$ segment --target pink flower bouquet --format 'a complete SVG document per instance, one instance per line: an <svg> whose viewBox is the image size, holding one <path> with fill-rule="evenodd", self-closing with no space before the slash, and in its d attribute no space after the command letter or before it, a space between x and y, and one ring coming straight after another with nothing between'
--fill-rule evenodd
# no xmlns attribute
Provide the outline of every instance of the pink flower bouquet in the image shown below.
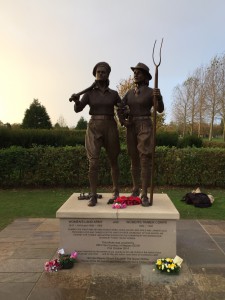
<svg viewBox="0 0 225 300"><path fill-rule="evenodd" d="M58 258L55 259L47 262L45 264L45 271L50 272L59 271L57 270L64 269L68 269L73 267L74 263L76 260L78 253L75 251L70 254L65 254L64 249L60 249L58 252Z"/></svg>

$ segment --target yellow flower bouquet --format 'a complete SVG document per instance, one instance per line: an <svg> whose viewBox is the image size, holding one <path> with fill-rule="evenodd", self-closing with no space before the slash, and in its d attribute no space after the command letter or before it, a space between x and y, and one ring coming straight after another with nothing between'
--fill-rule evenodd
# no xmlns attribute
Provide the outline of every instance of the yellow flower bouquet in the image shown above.
<svg viewBox="0 0 225 300"><path fill-rule="evenodd" d="M178 274L181 268L182 259L179 260L177 256L176 257L175 259L169 258L163 258L157 259L156 264L155 262L156 267L159 271L164 272L168 274Z"/></svg>

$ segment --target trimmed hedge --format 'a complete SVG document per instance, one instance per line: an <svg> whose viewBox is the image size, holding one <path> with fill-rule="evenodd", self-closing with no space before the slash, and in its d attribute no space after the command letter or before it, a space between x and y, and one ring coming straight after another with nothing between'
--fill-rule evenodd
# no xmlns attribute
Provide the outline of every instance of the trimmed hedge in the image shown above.
<svg viewBox="0 0 225 300"><path fill-rule="evenodd" d="M69 146L65 147L42 147L24 148L15 146L5 149L0 149L0 188L17 187L72 187L89 186L88 177L88 163L84 146L79 146L73 147ZM187 148L181 149L165 147L156 147L155 185L194 186L200 186L225 187L225 150L213 148ZM130 165L130 161L125 147L123 148L119 157L120 173L120 185L131 185ZM105 151L102 150L100 160L99 181L99 185L111 185L111 178L108 160Z"/></svg>
<svg viewBox="0 0 225 300"><path fill-rule="evenodd" d="M221 148L225 149L225 142L221 142L215 141L216 142L212 141L203 141L203 147L217 148Z"/></svg>
<svg viewBox="0 0 225 300"><path fill-rule="evenodd" d="M161 185L190 186L204 186L221 187L225 187L225 150L218 148L188 148L178 149L176 148L166 149L163 147L159 147L157 150L156 183Z"/></svg>
<svg viewBox="0 0 225 300"><path fill-rule="evenodd" d="M48 146L60 147L70 145L68 146L84 145L85 135L86 130L66 130L52 129L53 130L46 129L11 129L3 127L0 127L0 148L7 148L13 146L20 146L26 148L30 148L35 145Z"/></svg>
<svg viewBox="0 0 225 300"><path fill-rule="evenodd" d="M178 143L179 139L179 136L177 132L172 132L162 131L158 131L156 135L156 144L157 146L161 146L176 147Z"/></svg>
<svg viewBox="0 0 225 300"><path fill-rule="evenodd" d="M197 136L195 135L188 135L184 136L185 137L179 139L177 145L178 148L195 147L200 148L203 146L203 140Z"/></svg>
<svg viewBox="0 0 225 300"><path fill-rule="evenodd" d="M70 146L85 145L85 136L86 130L71 130L53 129L49 130L45 129L13 129L2 127L0 127L0 148L8 148L12 146L20 146L26 148L31 148L35 145L42 146L50 146L57 147ZM176 146L178 141L178 134L174 132L158 132L156 136L156 144L159 146ZM126 144L126 128L122 127L119 127L119 131L120 141L121 145Z"/></svg>

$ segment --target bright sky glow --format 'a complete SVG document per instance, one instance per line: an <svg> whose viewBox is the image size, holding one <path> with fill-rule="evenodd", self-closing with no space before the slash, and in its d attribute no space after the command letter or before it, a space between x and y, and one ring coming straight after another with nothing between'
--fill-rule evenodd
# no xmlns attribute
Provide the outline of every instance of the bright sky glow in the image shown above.
<svg viewBox="0 0 225 300"><path fill-rule="evenodd" d="M25 111L36 97L45 106L54 126L61 115L69 127L74 127L81 116L88 120L88 108L76 115L73 109L73 104L68 101L72 93L78 92L91 85L94 80L92 70L95 64L100 61L105 61L109 63L112 69L110 76L110 88L115 89L121 80L129 77L132 73L130 67L142 62L148 65L154 78L154 68L152 60L152 51L155 39L158 47L163 36L162 62L159 71L159 86L164 99L168 123L170 121L171 111L172 92L174 87L185 80L197 67L208 64L214 56L224 54L225 48L225 37L224 33L225 23L225 0L138 0L115 0L111 1L101 0L0 0L0 120L4 123L22 123ZM156 46L156 57L159 50ZM152 80L149 86L153 86Z"/></svg>

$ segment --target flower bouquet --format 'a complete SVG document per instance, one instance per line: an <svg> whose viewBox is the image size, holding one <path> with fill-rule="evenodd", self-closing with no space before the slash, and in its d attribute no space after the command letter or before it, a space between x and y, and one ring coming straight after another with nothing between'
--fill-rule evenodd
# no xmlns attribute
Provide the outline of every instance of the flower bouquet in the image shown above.
<svg viewBox="0 0 225 300"><path fill-rule="evenodd" d="M73 267L75 260L76 262L77 252L73 252L70 254L65 254L63 249L62 249L58 251L59 259L58 259L60 264L63 269L69 269Z"/></svg>
<svg viewBox="0 0 225 300"><path fill-rule="evenodd" d="M114 204L113 202L112 208L116 209L120 209L125 208L127 207L126 203L121 203L115 202Z"/></svg>
<svg viewBox="0 0 225 300"><path fill-rule="evenodd" d="M117 197L114 201L113 206L112 204L112 208L120 209L125 208L128 206L137 205L141 204L141 199L139 197L129 196L131 197L122 196L121 197Z"/></svg>
<svg viewBox="0 0 225 300"><path fill-rule="evenodd" d="M155 264L157 269L162 272L169 274L178 274L181 268L181 264L183 260L179 257L177 255L174 259L170 258L163 258L157 259L156 263Z"/></svg>
<svg viewBox="0 0 225 300"><path fill-rule="evenodd" d="M53 272L55 271L57 272L60 268L61 270L61 266L58 260L59 259L55 259L50 261L49 261L45 263L45 271L49 272Z"/></svg>
<svg viewBox="0 0 225 300"><path fill-rule="evenodd" d="M72 268L77 257L77 253L76 251L71 253L72 254L65 254L65 253L64 249L60 249L58 252L58 258L55 259L47 262L45 264L45 271L52 272L57 271L61 269L68 269Z"/></svg>

